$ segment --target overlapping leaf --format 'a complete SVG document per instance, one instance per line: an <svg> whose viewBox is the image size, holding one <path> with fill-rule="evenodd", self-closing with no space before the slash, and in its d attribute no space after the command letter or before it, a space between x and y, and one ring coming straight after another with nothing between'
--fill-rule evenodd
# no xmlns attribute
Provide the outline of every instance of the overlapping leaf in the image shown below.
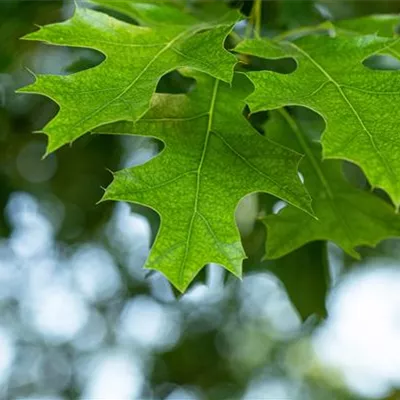
<svg viewBox="0 0 400 400"><path fill-rule="evenodd" d="M306 26L299 28L290 30L282 33L275 38L277 40L289 39L293 40L305 36L312 35L318 33L328 33L332 36L340 35L345 36L376 35L384 37L394 37L396 30L400 23L400 19L399 15L391 14L378 14L376 15L370 15L358 18L343 20L339 20L334 22L330 21L326 21L318 25ZM398 46L395 45L387 50L390 51Z"/></svg>
<svg viewBox="0 0 400 400"><path fill-rule="evenodd" d="M151 26L192 25L197 24L201 21L206 21L218 19L224 20L227 16L231 15L230 11L225 2L221 1L214 2L192 1L190 2L177 0L90 0L91 3L120 13L132 18L142 25Z"/></svg>
<svg viewBox="0 0 400 400"><path fill-rule="evenodd" d="M274 273L282 282L293 305L297 310L303 321L312 315L316 315L321 318L325 317L327 313L325 303L326 296L328 289L329 271L327 255L326 242L318 241L304 245L304 246L277 260L271 261L266 265L268 269Z"/></svg>
<svg viewBox="0 0 400 400"><path fill-rule="evenodd" d="M71 142L88 131L103 124L121 120L136 121L146 112L152 95L160 78L168 72L180 67L192 67L227 82L231 80L236 58L223 48L223 43L238 15L234 10L217 21L178 26L142 27L122 22L105 14L87 9L77 8L73 17L65 22L46 26L24 38L31 40L40 40L57 45L92 48L106 55L105 61L96 67L79 73L67 76L38 75L36 82L20 91L40 94L50 97L60 106L59 114L42 130L49 138L48 153L67 143Z"/></svg>
<svg viewBox="0 0 400 400"><path fill-rule="evenodd" d="M341 37L333 38L325 36L308 36L293 42L277 42L266 40L249 40L239 43L236 51L269 59L294 58L297 63L297 69L291 74L282 74L270 71L259 71L247 73L257 88L248 99L252 111L268 110L290 105L306 106L322 115L326 123L326 129L322 136L323 154L325 158L337 158L349 160L362 167L372 186L386 190L396 205L400 205L400 137L399 133L400 117L398 106L400 99L400 73L396 71L377 71L366 68L362 63L368 56L378 53L387 53L398 45L399 39L389 39L373 36Z"/></svg>
<svg viewBox="0 0 400 400"><path fill-rule="evenodd" d="M113 10L132 18L140 24L149 26L170 25L190 25L198 23L197 19L190 14L184 12L185 3L176 1L150 0L117 0L90 0L94 5L101 6L107 9Z"/></svg>
<svg viewBox="0 0 400 400"><path fill-rule="evenodd" d="M254 88L243 74L236 75L232 86L204 75L192 73L188 75L197 79L197 88L188 95L158 94L154 96L151 110L137 123L118 123L99 129L106 133L133 134L158 138L164 142L166 147L161 154L144 165L124 170L116 174L113 182L106 192L104 199L125 201L143 204L156 210L161 215L161 226L145 267L162 271L178 289L183 291L202 267L211 262L220 264L236 275L241 275L242 261L245 257L234 217L236 207L240 199L251 192L268 192L310 212L310 200L297 175L297 166L300 159L298 154L267 139L256 132L242 115L244 99Z"/></svg>
<svg viewBox="0 0 400 400"><path fill-rule="evenodd" d="M400 24L400 19L399 15L383 14L381 15L371 15L359 18L346 20L337 21L333 24L338 33L350 35L371 34L375 34L379 36L388 37L394 36L396 28Z"/></svg>
<svg viewBox="0 0 400 400"><path fill-rule="evenodd" d="M282 115L275 111L272 118L267 124L266 133L268 137L305 154L300 166L300 170L304 177L305 184L310 193L313 200L313 207L317 220L290 206L284 208L278 214L266 216L265 222L268 227L267 257L272 258L280 257L300 247L309 242L320 240L331 240L341 247L349 254L358 258L355 246L366 245L374 246L383 239L400 235L400 216L394 212L393 208L381 199L369 192L363 191L352 186L346 181L342 173L342 162L337 160L329 160L321 161L321 152L319 144L310 142L302 132L299 126L287 112L283 110Z"/></svg>
<svg viewBox="0 0 400 400"><path fill-rule="evenodd" d="M396 36L396 29L399 27L400 19L399 15L392 15L373 15L355 19L338 21L334 24L335 33L339 35L356 36L362 34L375 34L384 37L391 37ZM399 59L400 59L400 41L397 41L382 52Z"/></svg>

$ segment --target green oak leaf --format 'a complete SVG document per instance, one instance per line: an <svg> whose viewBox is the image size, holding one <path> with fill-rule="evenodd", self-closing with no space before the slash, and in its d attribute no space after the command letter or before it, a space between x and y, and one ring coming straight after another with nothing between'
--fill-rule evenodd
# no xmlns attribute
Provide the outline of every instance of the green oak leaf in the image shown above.
<svg viewBox="0 0 400 400"><path fill-rule="evenodd" d="M316 315L321 318L325 318L327 313L325 303L326 296L328 288L329 274L329 270L327 256L326 242L320 241L309 243L285 256L268 263L267 268L277 276L283 284L293 305L297 310L303 321L312 315Z"/></svg>
<svg viewBox="0 0 400 400"><path fill-rule="evenodd" d="M142 27L122 22L103 13L77 7L72 18L64 22L46 26L26 36L27 40L40 40L56 45L82 47L98 50L106 56L105 61L93 68L74 74L66 76L38 75L34 83L18 91L42 94L54 100L60 107L59 114L42 130L49 138L47 153L53 151L65 144L73 141L88 131L104 124L123 120L136 121L147 111L152 96L161 77L167 73L180 67L192 67L227 82L231 81L236 58L223 48L223 43L238 15L236 11L231 11L223 20L187 26Z"/></svg>
<svg viewBox="0 0 400 400"><path fill-rule="evenodd" d="M245 40L236 47L237 52L269 59L294 58L298 67L293 73L285 74L269 71L256 71L247 73L255 86L255 90L247 99L252 111L270 110L289 105L298 105L307 107L319 113L325 119L326 127L322 137L323 157L349 160L358 165L363 169L372 186L384 189L398 207L400 203L400 145L398 105L400 101L400 74L396 71L385 71L371 70L361 63L372 54L385 53L399 44L399 39L388 39L375 36L340 37L333 38L325 36L308 36L292 42L279 42L267 40Z"/></svg>
<svg viewBox="0 0 400 400"><path fill-rule="evenodd" d="M318 33L324 33L333 36L355 36L372 34L390 38L396 35L396 29L399 27L400 19L399 15L393 14L375 14L353 19L334 21L326 21L318 25L303 27L285 32L276 37L275 40L293 40L303 36L312 35ZM400 60L400 42L394 44L389 48L385 48L382 55L390 55ZM385 68L380 69L389 69L386 61ZM398 69L398 63L395 63L396 68L390 69ZM378 69L375 64L374 69Z"/></svg>
<svg viewBox="0 0 400 400"><path fill-rule="evenodd" d="M378 36L389 37L394 36L396 27L399 25L400 21L399 15L391 14L380 14L376 15L371 15L353 19L336 21L333 25L336 30L339 34L357 35L364 34L377 34Z"/></svg>
<svg viewBox="0 0 400 400"><path fill-rule="evenodd" d="M310 199L297 175L297 168L300 158L298 154L267 139L258 133L242 115L245 104L244 100L254 88L244 74L236 74L232 86L203 74L185 71L186 75L197 80L196 89L186 95L154 94L151 110L138 123L124 122L111 124L95 131L102 133L131 134L157 138L165 144L164 150L156 157L143 165L123 170L115 174L113 182L106 191L103 199L138 203L153 208L161 217L161 225L145 267L160 271L168 278L177 289L184 291L199 271L208 263L218 263L237 276L241 275L242 261L245 257L234 215L238 202L250 192L268 192L310 213Z"/></svg>
<svg viewBox="0 0 400 400"><path fill-rule="evenodd" d="M391 14L378 14L374 15L370 15L358 18L343 20L339 20L334 22L330 21L326 21L318 25L304 26L284 32L275 37L275 40L293 40L301 37L318 33L328 33L332 36L338 35L351 36L367 35L372 34L384 37L393 37L400 22L400 18L399 15Z"/></svg>
<svg viewBox="0 0 400 400"><path fill-rule="evenodd" d="M212 20L218 18L223 19L232 15L225 2L221 1L193 2L167 0L169 1L157 0L90 0L90 3L121 13L132 18L140 24L149 26L174 25L192 25L203 21Z"/></svg>
<svg viewBox="0 0 400 400"><path fill-rule="evenodd" d="M321 161L321 150L319 144L310 142L303 133L299 124L284 110L280 112L274 112L271 119L266 123L266 131L267 137L304 154L299 169L303 175L305 184L313 200L313 207L317 220L291 206L284 207L278 214L272 214L263 219L268 228L267 258L277 258L287 254L307 243L319 240L329 240L337 244L351 256L360 258L355 246L365 245L373 246L382 240L391 237L400 236L400 217L389 204L373 194L354 187L348 183L342 173L342 161L336 160L327 160Z"/></svg>
<svg viewBox="0 0 400 400"><path fill-rule="evenodd" d="M181 2L166 1L158 0L153 1L137 0L123 0L119 1L111 0L90 0L90 3L100 6L110 10L116 11L132 18L140 24L149 26L166 25L190 25L198 22L194 16L186 12L185 11L185 4Z"/></svg>
<svg viewBox="0 0 400 400"><path fill-rule="evenodd" d="M399 15L382 14L384 15L375 15L367 16L355 19L338 21L334 23L334 29L337 35L356 36L362 34L375 34L384 37L390 38L396 35L396 29L400 23L400 19ZM395 43L386 49L385 48L383 53L390 55L400 60L400 40Z"/></svg>

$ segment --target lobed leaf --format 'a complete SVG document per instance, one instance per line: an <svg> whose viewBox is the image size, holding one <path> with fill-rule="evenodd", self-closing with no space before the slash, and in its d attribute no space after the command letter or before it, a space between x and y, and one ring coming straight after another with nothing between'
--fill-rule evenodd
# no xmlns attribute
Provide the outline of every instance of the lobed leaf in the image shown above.
<svg viewBox="0 0 400 400"><path fill-rule="evenodd" d="M101 128L98 132L122 134L131 134L154 137L164 142L165 148L160 155L143 165L118 172L104 196L104 200L116 200L143 204L156 210L161 217L161 226L145 267L161 271L179 290L184 291L200 269L208 263L219 263L237 276L241 275L242 261L245 257L234 215L238 202L249 193L258 192L270 193L310 213L310 199L297 175L297 168L300 158L298 154L261 136L242 115L244 100L254 88L244 74L236 74L232 86L220 81L198 73L186 71L186 75L197 79L197 88L187 95L156 94L153 98L151 110L139 121L114 124Z"/></svg>
<svg viewBox="0 0 400 400"><path fill-rule="evenodd" d="M267 253L267 258L277 258L287 254L301 247L307 243L319 240L326 240L333 241L351 256L360 258L354 247L362 245L374 246L383 239L400 236L400 217L389 204L371 193L355 188L346 181L342 173L342 162L337 160L329 160L321 161L321 152L319 143L311 143L303 133L298 124L285 110L280 113L274 112L272 118L266 125L266 133L268 137L284 145L288 146L306 155L301 162L299 169L304 177L305 184L313 200L313 208L318 219L310 217L291 206L285 207L277 214L267 216L264 221L268 228Z"/></svg>
<svg viewBox="0 0 400 400"><path fill-rule="evenodd" d="M373 36L340 37L308 36L293 42L276 42L269 40L247 40L240 43L236 48L238 52L269 59L294 58L297 63L297 68L292 74L281 74L270 71L247 72L255 87L255 91L247 98L252 112L275 109L288 105L298 105L307 107L317 112L324 118L326 125L322 138L323 154L324 158L346 159L355 163L363 169L372 186L382 188L389 194L396 206L400 206L400 137L398 133L400 118L398 111L398 106L400 99L400 74L396 71L381 71L368 69L361 63L369 56L379 53L387 54L399 45L399 39L389 39Z"/></svg>
<svg viewBox="0 0 400 400"><path fill-rule="evenodd" d="M107 123L124 120L137 121L147 110L152 96L161 77L165 74L180 67L192 67L227 82L231 81L236 58L222 47L224 42L238 16L237 11L232 11L221 20L187 26L140 27L120 21L103 13L77 7L73 17L65 22L46 26L37 31L26 36L27 40L39 40L56 45L92 48L106 55L105 61L94 68L66 76L38 75L34 83L18 91L42 94L54 100L60 107L59 114L42 130L49 138L47 153L51 152L65 144L73 141L90 130Z"/></svg>

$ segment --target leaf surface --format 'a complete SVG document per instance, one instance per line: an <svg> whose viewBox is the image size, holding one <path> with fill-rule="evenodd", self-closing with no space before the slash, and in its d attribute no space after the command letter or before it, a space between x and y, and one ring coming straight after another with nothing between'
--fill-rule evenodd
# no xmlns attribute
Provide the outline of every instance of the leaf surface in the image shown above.
<svg viewBox="0 0 400 400"><path fill-rule="evenodd" d="M242 115L244 100L254 88L244 74L236 74L232 87L225 83L202 74L185 72L197 80L197 88L188 95L155 94L150 111L135 124L128 122L113 124L100 128L98 132L122 134L131 134L154 137L164 142L165 148L158 156L143 165L123 170L116 174L113 182L105 193L104 199L139 203L153 208L161 217L160 229L145 267L161 271L179 290L183 292L202 267L211 262L220 264L237 276L241 275L242 261L245 257L234 216L238 201L251 192L268 192L311 213L310 199L296 173L300 155L265 138L256 131Z"/></svg>
<svg viewBox="0 0 400 400"><path fill-rule="evenodd" d="M270 71L247 72L257 89L247 98L252 111L270 110L289 105L298 105L307 107L317 112L324 118L326 125L322 138L323 154L324 158L337 158L352 161L363 169L372 186L384 189L398 207L400 203L400 138L399 131L400 115L398 111L398 105L400 101L400 73L396 71L380 71L368 69L361 63L370 55L380 53L389 54L389 50L399 45L399 39L389 39L373 36L342 37L332 38L324 36L308 36L293 42L277 42L266 40L247 40L240 43L235 50L239 52L269 59L294 58L297 63L297 69L291 74L282 74Z"/></svg>
<svg viewBox="0 0 400 400"><path fill-rule="evenodd" d="M383 14L381 15L372 15L354 19L338 21L334 23L334 29L338 35L356 36L362 34L375 34L379 36L391 38L391 37L396 36L396 28L398 28L400 23L400 19L399 15ZM390 55L400 60L400 41L396 41L393 45L383 51L383 54Z"/></svg>
<svg viewBox="0 0 400 400"><path fill-rule="evenodd" d="M355 188L346 181L342 172L342 162L338 160L329 160L321 161L321 151L319 143L312 143L308 140L295 120L285 110L280 113L274 112L272 118L267 122L266 133L268 137L305 154L300 164L299 170L303 175L306 186L313 200L312 205L318 220L312 218L290 206L285 207L277 214L267 216L264 221L268 227L267 258L278 258L310 242L320 240L329 240L334 242L354 258L360 258L354 247L362 245L374 246L383 239L400 235L400 217L389 204L371 193Z"/></svg>
<svg viewBox="0 0 400 400"><path fill-rule="evenodd" d="M187 26L140 27L120 21L103 13L77 7L71 19L64 22L46 26L24 38L43 41L56 45L92 48L106 55L105 61L93 68L72 75L64 76L38 75L34 84L19 90L22 92L38 93L50 97L60 106L59 114L42 130L49 138L48 153L78 138L86 132L104 124L121 120L136 121L147 111L153 93L160 78L167 73L180 67L192 67L227 82L232 79L236 57L223 49L223 43L238 15L236 11L232 11L221 20Z"/></svg>
<svg viewBox="0 0 400 400"><path fill-rule="evenodd" d="M142 25L152 26L171 25L189 25L198 23L202 21L221 19L221 21L225 18L234 15L224 2L218 1L208 2L186 2L170 0L117 0L90 0L91 3L116 11L132 18Z"/></svg>
<svg viewBox="0 0 400 400"><path fill-rule="evenodd" d="M319 241L315 241L304 246L283 257L273 261L268 264L268 269L276 275L282 282L293 305L297 310L303 321L314 314L322 318L326 317L327 313L325 303L328 286L329 271L327 257L326 242Z"/></svg>
<svg viewBox="0 0 400 400"><path fill-rule="evenodd" d="M399 15L391 14L379 14L375 15L370 15L359 18L344 20L334 22L334 26L339 34L357 35L364 34L377 34L378 36L389 37L394 36L396 27L399 25L400 21Z"/></svg>

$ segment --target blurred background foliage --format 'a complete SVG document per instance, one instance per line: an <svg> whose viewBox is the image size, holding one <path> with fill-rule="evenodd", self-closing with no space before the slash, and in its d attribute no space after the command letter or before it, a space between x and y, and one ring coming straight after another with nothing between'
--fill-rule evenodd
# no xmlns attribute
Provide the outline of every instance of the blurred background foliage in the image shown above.
<svg viewBox="0 0 400 400"><path fill-rule="evenodd" d="M110 171L145 162L160 150L157 143L139 138L88 135L43 160L46 137L31 132L39 129L58 112L56 105L44 97L16 95L14 91L32 80L31 72L66 74L94 66L103 60L99 54L85 49L55 48L38 43L19 41L20 37L42 25L68 18L74 10L71 1L1 0L0 5L0 272L0 399L166 399L170 400L273 399L400 399L400 298L399 241L386 241L375 249L359 249L364 257L362 262L353 261L331 244L313 243L276 262L261 261L266 232L256 217L261 213L276 212L282 205L269 195L251 196L241 202L237 217L248 256L242 281L226 275L218 266L209 265L184 296L177 296L163 276L141 269L159 224L157 215L145 208L126 204L96 203L111 180ZM400 2L391 0L361 1L272 0L263 2L263 28L268 35L319 22L379 13L396 13L400 11ZM158 91L175 93L187 90L190 84L177 73L170 73L160 83ZM308 132L321 132L321 124L307 110L298 110L298 117L308 123ZM253 2L236 0L229 3L249 15ZM365 186L365 180L356 169L349 168L348 175L358 185ZM260 131L266 115L256 115L251 118ZM247 26L242 21L237 28L238 33Z"/></svg>

